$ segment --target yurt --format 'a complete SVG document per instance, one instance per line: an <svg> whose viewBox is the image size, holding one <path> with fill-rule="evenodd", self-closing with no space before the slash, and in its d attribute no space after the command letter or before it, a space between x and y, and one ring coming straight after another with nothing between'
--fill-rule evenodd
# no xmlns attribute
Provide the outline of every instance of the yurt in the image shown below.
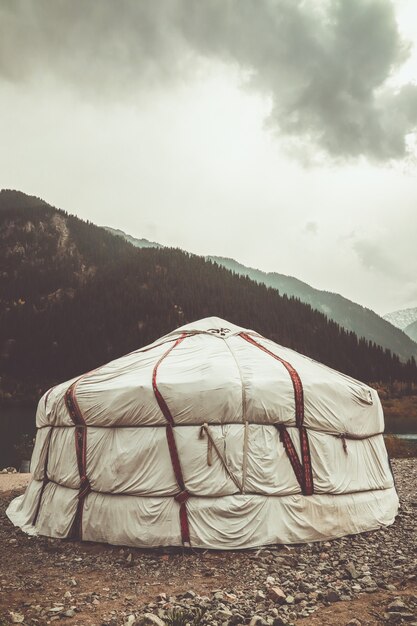
<svg viewBox="0 0 417 626"><path fill-rule="evenodd" d="M218 318L210 317L179 328L150 345L49 390L40 400L36 416L37 434L31 465L32 479L24 495L12 501L7 511L10 520L27 533L141 547L190 545L201 548L228 549L248 548L267 544L321 541L392 525L398 510L398 499L383 438L384 423L381 405L376 391L366 385L251 331Z"/></svg>

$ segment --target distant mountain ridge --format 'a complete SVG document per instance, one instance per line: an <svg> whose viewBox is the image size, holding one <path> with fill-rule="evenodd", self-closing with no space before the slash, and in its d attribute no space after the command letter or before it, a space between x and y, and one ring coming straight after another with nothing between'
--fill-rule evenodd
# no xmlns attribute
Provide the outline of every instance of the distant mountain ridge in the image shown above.
<svg viewBox="0 0 417 626"><path fill-rule="evenodd" d="M146 238L142 238L138 239L131 236L119 229L115 229L110 227L105 227L106 230L114 235L120 236L130 243L136 247L145 248L162 248L162 245L152 241L147 240Z"/></svg>
<svg viewBox="0 0 417 626"><path fill-rule="evenodd" d="M415 322L406 327L405 331L406 333L412 340L417 342L417 321L415 321Z"/></svg>
<svg viewBox="0 0 417 626"><path fill-rule="evenodd" d="M409 336L389 320L383 318L371 310L351 301L336 293L319 290L296 278L273 272L267 273L254 268L247 267L233 259L216 256L207 256L206 258L242 276L247 276L257 282L276 289L282 294L299 299L313 308L321 312L344 328L355 333L359 337L363 337L396 353L404 360L417 356L417 326L414 337ZM135 246L140 248L149 246L160 247L159 244L132 237L119 230L108 229L110 232L124 238Z"/></svg>
<svg viewBox="0 0 417 626"><path fill-rule="evenodd" d="M245 328L252 328L273 340L365 382L386 381L417 382L417 367L414 358L402 364L398 355L343 329L311 306L227 269L218 263L178 249L163 247L135 247L123 238L56 208L37 198L13 190L2 190L0 198L0 403L35 403L46 389L61 381L69 379L149 343L183 324L206 317L217 316Z"/></svg>
<svg viewBox="0 0 417 626"><path fill-rule="evenodd" d="M412 307L392 312L384 315L384 319L403 331L415 340L416 336L413 337L411 333L413 332L412 327L417 321L417 307Z"/></svg>

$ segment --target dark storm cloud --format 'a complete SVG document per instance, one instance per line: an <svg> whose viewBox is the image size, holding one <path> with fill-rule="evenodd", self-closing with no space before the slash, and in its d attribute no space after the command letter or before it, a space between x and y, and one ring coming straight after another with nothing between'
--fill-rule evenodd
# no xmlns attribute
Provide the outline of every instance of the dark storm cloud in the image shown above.
<svg viewBox="0 0 417 626"><path fill-rule="evenodd" d="M396 90L385 83L407 57L407 49L398 32L393 5L389 0L204 0L0 0L0 76L7 81L37 80L49 75L83 90L88 98L93 94L106 98L140 97L140 90L170 85L170 81L187 80L202 59L213 59L232 64L242 71L246 85L267 95L271 100L270 126L283 136L309 144L336 158L365 157L380 161L404 157L407 152L406 138L417 126L417 86L407 85Z"/></svg>

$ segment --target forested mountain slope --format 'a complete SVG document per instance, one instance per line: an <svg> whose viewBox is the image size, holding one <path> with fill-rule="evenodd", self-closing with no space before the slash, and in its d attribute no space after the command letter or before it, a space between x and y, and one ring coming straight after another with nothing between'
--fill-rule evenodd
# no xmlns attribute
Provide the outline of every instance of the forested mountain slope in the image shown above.
<svg viewBox="0 0 417 626"><path fill-rule="evenodd" d="M372 311L338 294L317 289L294 277L273 272L267 273L257 269L245 266L233 259L215 256L208 256L207 259L213 261L242 276L248 276L255 281L277 289L281 295L293 296L310 305L347 330L352 331L357 335L391 350L397 354L404 360L417 356L417 335L409 333L386 316L383 318ZM137 239L119 230L107 228L109 232L124 238L137 247L161 247L160 244L143 239Z"/></svg>
<svg viewBox="0 0 417 626"><path fill-rule="evenodd" d="M317 311L295 299L282 296L275 290L233 273L210 260L175 249L161 248L137 248L103 229L61 211L36 198L18 192L0 191L0 373L1 379L0 400L34 399L50 385L88 370L150 342L178 326L199 318L215 315L256 330L281 344L288 346L363 380L417 380L415 361L403 365L397 356L344 330Z"/></svg>
<svg viewBox="0 0 417 626"><path fill-rule="evenodd" d="M216 261L225 267L239 274L248 276L254 280L275 288L282 294L295 297L308 304L339 324L344 328L352 331L359 336L391 350L399 355L404 360L417 355L417 345L407 333L396 327L388 320L380 316L373 311L354 302L336 293L320 290L312 287L308 284L293 277L273 272L268 273L245 266L231 259L213 256L208 258Z"/></svg>

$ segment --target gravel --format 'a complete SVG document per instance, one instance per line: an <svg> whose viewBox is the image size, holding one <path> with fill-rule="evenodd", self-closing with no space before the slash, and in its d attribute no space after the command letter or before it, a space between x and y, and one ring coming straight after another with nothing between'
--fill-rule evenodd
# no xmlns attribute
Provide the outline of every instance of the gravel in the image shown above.
<svg viewBox="0 0 417 626"><path fill-rule="evenodd" d="M251 626L284 626L288 624L333 623L317 621L315 616L341 610L337 624L354 626L369 624L417 624L417 459L397 459L392 462L401 501L400 513L392 527L326 542L293 546L271 546L255 550L229 553L175 549L145 550L31 537L12 527L4 513L12 494L6 494L1 498L0 529L0 623L46 624L58 621L76 626L162 626L166 623L175 626L195 623L228 626L247 624ZM362 607L372 603L375 621L362 621Z"/></svg>
<svg viewBox="0 0 417 626"><path fill-rule="evenodd" d="M0 494L3 493L8 492L12 490L25 488L29 482L31 474L19 473L9 471L5 468L4 470L0 470Z"/></svg>

